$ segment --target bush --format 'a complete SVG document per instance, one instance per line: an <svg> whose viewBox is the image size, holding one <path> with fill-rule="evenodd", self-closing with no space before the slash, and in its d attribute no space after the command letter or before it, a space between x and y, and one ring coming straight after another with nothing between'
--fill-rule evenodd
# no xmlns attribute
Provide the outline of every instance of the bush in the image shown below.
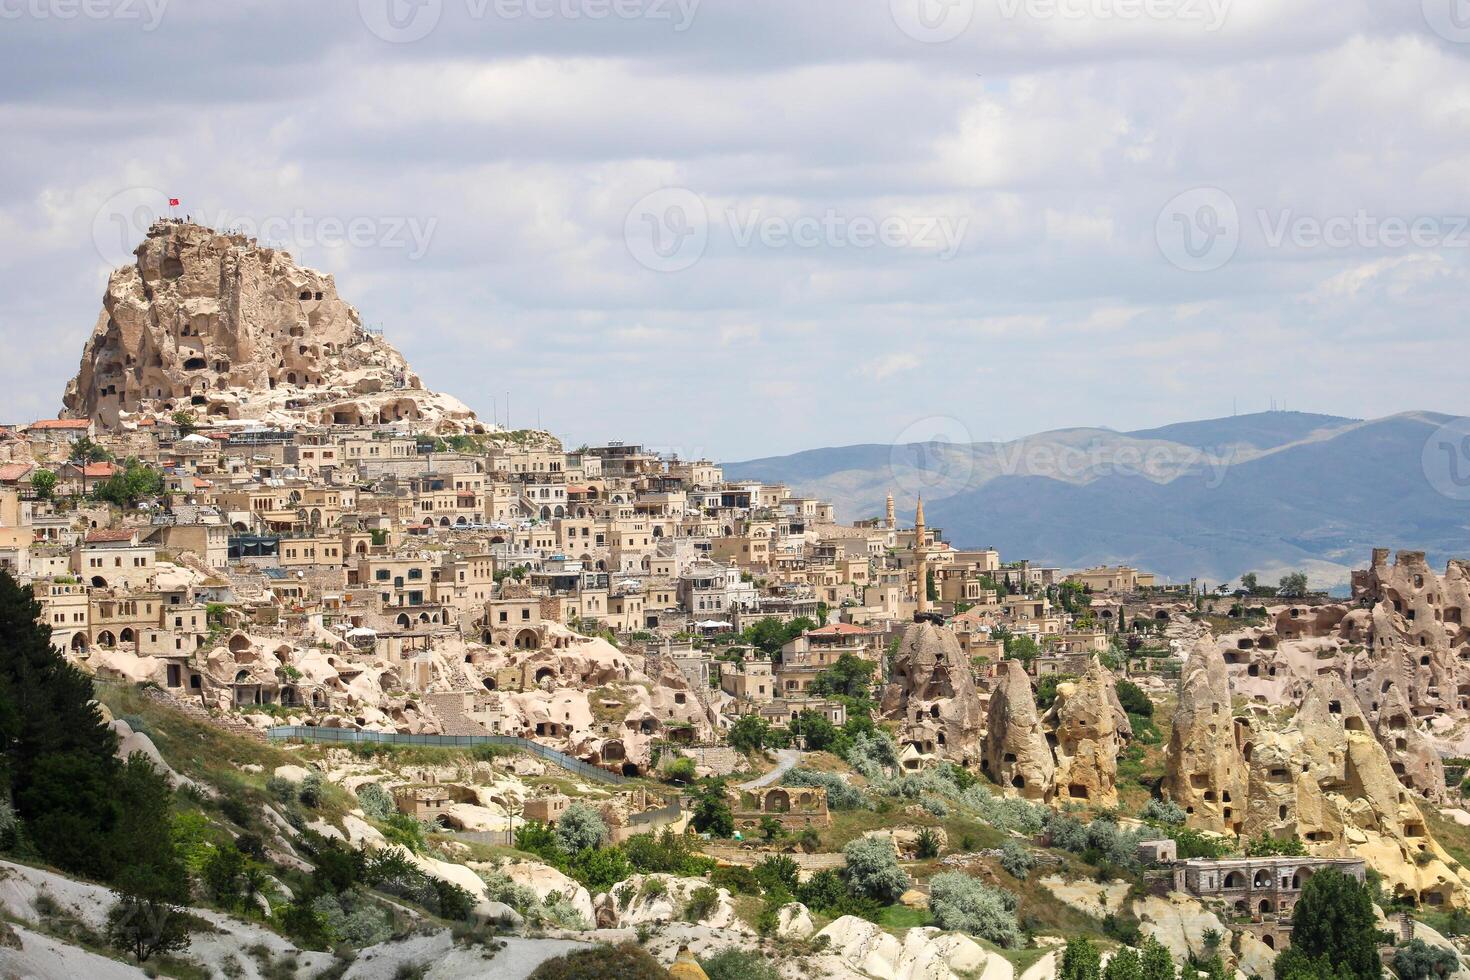
<svg viewBox="0 0 1470 980"><path fill-rule="evenodd" d="M296 803L298 797L296 785L283 777L273 775L266 780L266 790L271 797L281 803L286 804Z"/></svg>
<svg viewBox="0 0 1470 980"><path fill-rule="evenodd" d="M1004 870L1015 878L1023 880L1027 878L1029 873L1036 863L1034 858L1026 848L1014 840L1006 840L1001 848L1000 863Z"/></svg>
<svg viewBox="0 0 1470 980"><path fill-rule="evenodd" d="M627 980L667 980L668 972L642 947L632 943L626 943L616 947L603 946L580 950L543 962L527 980L603 980L608 977L618 977Z"/></svg>
<svg viewBox="0 0 1470 980"><path fill-rule="evenodd" d="M1084 936L1075 936L1067 943L1057 976L1059 980L1100 980L1101 972L1100 954L1092 942Z"/></svg>
<svg viewBox="0 0 1470 980"><path fill-rule="evenodd" d="M624 852L619 846L595 848L591 847L581 850L571 858L566 869L567 873L586 887L594 894L604 891L633 873L633 869Z"/></svg>
<svg viewBox="0 0 1470 980"><path fill-rule="evenodd" d="M861 791L837 774L799 767L795 767L786 773L782 780L783 785L794 787L814 787L826 789L829 809L836 810L870 809L867 799Z"/></svg>
<svg viewBox="0 0 1470 980"><path fill-rule="evenodd" d="M850 841L843 850L846 863L845 877L849 887L854 893L871 898L884 904L891 904L910 886L910 876L899 867L895 850L890 840L883 837L865 838Z"/></svg>
<svg viewBox="0 0 1470 980"><path fill-rule="evenodd" d="M1116 691L1120 704L1127 714L1139 716L1145 718L1151 718L1154 711L1154 705L1145 692L1135 684L1126 680L1119 680L1116 685Z"/></svg>
<svg viewBox="0 0 1470 980"><path fill-rule="evenodd" d="M1455 952L1449 949L1430 946L1420 939L1414 939L1395 950L1392 961L1393 970L1400 980L1427 980L1431 977L1448 975L1458 970L1459 961Z"/></svg>
<svg viewBox="0 0 1470 980"><path fill-rule="evenodd" d="M917 856L921 859L931 859L939 856L941 848L939 837L932 827L924 827L919 833L916 840L916 848Z"/></svg>
<svg viewBox="0 0 1470 980"><path fill-rule="evenodd" d="M702 875L716 867L714 861L695 850L693 843L687 836L666 829L657 836L650 834L635 835L624 842L622 847L633 869L642 873L667 873L685 877L694 877Z"/></svg>
<svg viewBox="0 0 1470 980"><path fill-rule="evenodd" d="M689 895L682 910L684 919L689 922L699 922L705 919L718 907L719 897L716 889L707 885L695 888Z"/></svg>
<svg viewBox="0 0 1470 980"><path fill-rule="evenodd" d="M757 895L760 890L760 884L754 873L748 868L740 866L722 866L714 869L710 875L711 884L718 888L725 888L733 894Z"/></svg>
<svg viewBox="0 0 1470 980"><path fill-rule="evenodd" d="M600 813L592 807L579 801L569 805L557 821L555 831L557 839L562 849L569 854L575 854L585 849L600 847L608 838L608 829Z"/></svg>
<svg viewBox="0 0 1470 980"><path fill-rule="evenodd" d="M729 947L712 956L698 961L710 980L780 980L780 973L760 952Z"/></svg>
<svg viewBox="0 0 1470 980"><path fill-rule="evenodd" d="M992 888L961 872L943 872L931 878L929 907L935 924L941 929L962 931L978 936L1003 947L1014 948L1022 943L1022 934L1015 915L1014 898L1007 893Z"/></svg>
<svg viewBox="0 0 1470 980"><path fill-rule="evenodd" d="M799 876L799 865L790 857L783 855L771 855L761 860L754 868L754 876L766 892L781 892L792 894L796 893Z"/></svg>
<svg viewBox="0 0 1470 980"><path fill-rule="evenodd" d="M696 777L696 767L694 761L686 757L681 757L674 760L663 767L661 775L667 781L686 784L693 782Z"/></svg>
<svg viewBox="0 0 1470 980"><path fill-rule="evenodd" d="M1141 812L1140 817L1143 821L1161 824L1168 826L1182 826L1186 820L1186 814L1182 807L1172 801L1166 801L1158 799L1150 799Z"/></svg>
<svg viewBox="0 0 1470 980"><path fill-rule="evenodd" d="M379 821L385 821L396 812L396 805L390 793L377 783L366 783L358 787L356 794L359 806L368 818Z"/></svg>
<svg viewBox="0 0 1470 980"><path fill-rule="evenodd" d="M298 799L301 805L314 809L320 806L324 790L324 780L320 773L310 772L302 781L297 792Z"/></svg>

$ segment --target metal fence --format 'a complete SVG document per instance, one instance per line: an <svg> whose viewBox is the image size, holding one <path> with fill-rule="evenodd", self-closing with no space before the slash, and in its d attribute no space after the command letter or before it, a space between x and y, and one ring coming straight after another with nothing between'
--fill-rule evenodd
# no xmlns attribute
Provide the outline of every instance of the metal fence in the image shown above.
<svg viewBox="0 0 1470 980"><path fill-rule="evenodd" d="M649 810L630 815L627 820L628 826L637 826L652 823L658 823L671 822L681 815L681 804L677 801L659 809Z"/></svg>
<svg viewBox="0 0 1470 980"><path fill-rule="evenodd" d="M501 735L443 735L405 734L307 726L279 726L267 730L268 738L274 741L294 741L329 743L402 745L436 748L470 748L480 745L502 746L531 753L590 780L617 785L627 781L624 777L592 765L584 761L524 738Z"/></svg>

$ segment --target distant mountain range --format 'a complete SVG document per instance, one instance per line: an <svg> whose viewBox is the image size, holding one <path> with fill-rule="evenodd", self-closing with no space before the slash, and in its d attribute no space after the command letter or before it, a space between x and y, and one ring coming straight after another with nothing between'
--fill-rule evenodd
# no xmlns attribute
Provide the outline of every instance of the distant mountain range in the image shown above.
<svg viewBox="0 0 1470 980"><path fill-rule="evenodd" d="M1183 423L1126 433L1094 428L1056 430L1005 443L928 442L838 447L725 464L726 477L788 483L799 494L832 500L844 522L882 514L886 494L892 490L905 523L922 492L928 522L960 547L995 546L1006 560L1024 558L1069 569L1124 562L1179 581L1195 576L1213 584L1256 570L1267 583L1289 570L1307 570L1314 587L1342 586L1354 567L1366 567L1372 546L1424 550L1435 565L1470 552L1470 466L1470 424L1437 413L1410 412L1370 421L1295 412L1269 412Z"/></svg>

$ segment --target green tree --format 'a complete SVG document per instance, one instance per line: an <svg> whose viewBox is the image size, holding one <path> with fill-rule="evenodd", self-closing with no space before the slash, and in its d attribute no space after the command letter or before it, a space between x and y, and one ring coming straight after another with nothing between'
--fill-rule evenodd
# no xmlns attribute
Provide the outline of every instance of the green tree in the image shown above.
<svg viewBox="0 0 1470 980"><path fill-rule="evenodd" d="M94 489L93 495L96 499L108 502L124 508L133 508L142 498L161 496L165 490L161 471L130 457L116 473Z"/></svg>
<svg viewBox="0 0 1470 980"><path fill-rule="evenodd" d="M115 756L117 737L103 722L94 702L92 682L51 647L49 626L39 623L40 609L29 590L21 588L7 571L0 570L0 761L16 814L42 857L65 870L104 880L111 879L123 856L102 845L117 822L116 781L120 765Z"/></svg>
<svg viewBox="0 0 1470 980"><path fill-rule="evenodd" d="M571 804L561 815L556 823L555 833L561 848L568 854L575 855L586 849L600 847L608 840L609 834L607 826L600 813L592 807L579 801Z"/></svg>
<svg viewBox="0 0 1470 980"><path fill-rule="evenodd" d="M1308 582L1306 574L1302 572L1293 572L1282 577L1279 581L1278 597L1287 598L1303 598L1308 592Z"/></svg>
<svg viewBox="0 0 1470 980"><path fill-rule="evenodd" d="M834 696L848 699L853 702L869 703L872 677L876 667L875 663L849 653L843 653L832 666L818 673L811 685L812 693L821 696Z"/></svg>
<svg viewBox="0 0 1470 980"><path fill-rule="evenodd" d="M1399 980L1428 980L1432 977L1442 977L1454 972L1459 968L1459 958L1453 950L1429 945L1420 939L1414 939L1396 949L1392 959L1392 967Z"/></svg>
<svg viewBox="0 0 1470 980"><path fill-rule="evenodd" d="M155 955L184 949L190 944L190 918L184 910L171 902L123 893L107 914L105 937L111 946L131 953L140 964Z"/></svg>
<svg viewBox="0 0 1470 980"><path fill-rule="evenodd" d="M1144 943L1140 963L1142 976L1142 980L1175 980L1177 973L1171 952L1153 936L1149 936Z"/></svg>
<svg viewBox="0 0 1470 980"><path fill-rule="evenodd" d="M1100 954L1092 942L1084 936L1074 936L1066 945L1058 975L1058 980L1100 980L1101 974Z"/></svg>
<svg viewBox="0 0 1470 980"><path fill-rule="evenodd" d="M171 415L172 420L179 429L181 435L186 436L192 434L198 430L197 419L193 412L186 410L178 410Z"/></svg>
<svg viewBox="0 0 1470 980"><path fill-rule="evenodd" d="M1240 579L1242 589L1249 594L1254 594L1258 588L1258 576L1253 571L1242 575Z"/></svg>
<svg viewBox="0 0 1470 980"><path fill-rule="evenodd" d="M1143 980L1142 966L1138 953L1130 947L1124 946L1116 951L1103 971L1102 980Z"/></svg>
<svg viewBox="0 0 1470 980"><path fill-rule="evenodd" d="M1041 654L1040 647L1030 636L1011 634L1004 639L1005 658L1018 660L1028 666Z"/></svg>
<svg viewBox="0 0 1470 980"><path fill-rule="evenodd" d="M1304 843L1295 835L1283 838L1278 838L1264 833L1248 841L1246 848L1246 854L1253 857L1274 856L1303 856L1307 853Z"/></svg>
<svg viewBox="0 0 1470 980"><path fill-rule="evenodd" d="M799 735L804 738L806 749L810 751L821 751L831 748L837 738L839 730L822 713L810 710L803 710L796 719L788 723L788 731L793 735Z"/></svg>
<svg viewBox="0 0 1470 980"><path fill-rule="evenodd" d="M49 500L53 498L58 481L56 473L45 469L34 472L31 476L31 485L39 500Z"/></svg>
<svg viewBox="0 0 1470 980"><path fill-rule="evenodd" d="M729 744L742 754L760 751L764 746L770 728L758 714L746 714L737 719L730 729L728 736Z"/></svg>
<svg viewBox="0 0 1470 980"><path fill-rule="evenodd" d="M106 448L95 442L89 437L84 436L72 443L69 452L68 458L70 462L80 465L84 464L111 461L114 457Z"/></svg>
<svg viewBox="0 0 1470 980"><path fill-rule="evenodd" d="M1129 681L1119 680L1116 686L1116 690L1120 704L1128 714L1149 718L1153 716L1154 706L1151 700L1139 686Z"/></svg>
<svg viewBox="0 0 1470 980"><path fill-rule="evenodd" d="M1377 952L1380 941L1370 890L1355 878L1332 869L1317 872L1307 883L1293 911L1292 926L1292 948L1301 957L1312 960L1324 957L1355 980L1380 980L1382 973L1382 965Z"/></svg>
<svg viewBox="0 0 1470 980"><path fill-rule="evenodd" d="M862 837L848 843L842 851L846 862L845 875L849 888L859 895L868 896L886 905L895 901L910 885L909 875L900 868L892 841L881 837Z"/></svg>
<svg viewBox="0 0 1470 980"><path fill-rule="evenodd" d="M717 780L706 786L704 790L696 799L691 823L695 830L717 837L730 837L734 831L733 815L725 793L723 781Z"/></svg>

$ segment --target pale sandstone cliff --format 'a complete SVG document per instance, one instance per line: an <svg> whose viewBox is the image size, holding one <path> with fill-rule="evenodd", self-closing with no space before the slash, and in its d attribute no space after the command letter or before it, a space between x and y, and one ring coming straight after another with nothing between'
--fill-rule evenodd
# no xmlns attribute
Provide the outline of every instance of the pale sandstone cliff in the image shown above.
<svg viewBox="0 0 1470 980"><path fill-rule="evenodd" d="M135 253L135 262L111 273L94 333L86 344L77 376L69 382L63 401L69 417L90 417L106 427L119 428L130 419L188 410L200 419L257 421L274 425L402 423L408 429L449 434L490 430L458 399L426 390L398 351L379 335L363 330L357 311L338 297L332 277L297 265L288 253L261 246L252 239L174 220L156 222Z"/></svg>

